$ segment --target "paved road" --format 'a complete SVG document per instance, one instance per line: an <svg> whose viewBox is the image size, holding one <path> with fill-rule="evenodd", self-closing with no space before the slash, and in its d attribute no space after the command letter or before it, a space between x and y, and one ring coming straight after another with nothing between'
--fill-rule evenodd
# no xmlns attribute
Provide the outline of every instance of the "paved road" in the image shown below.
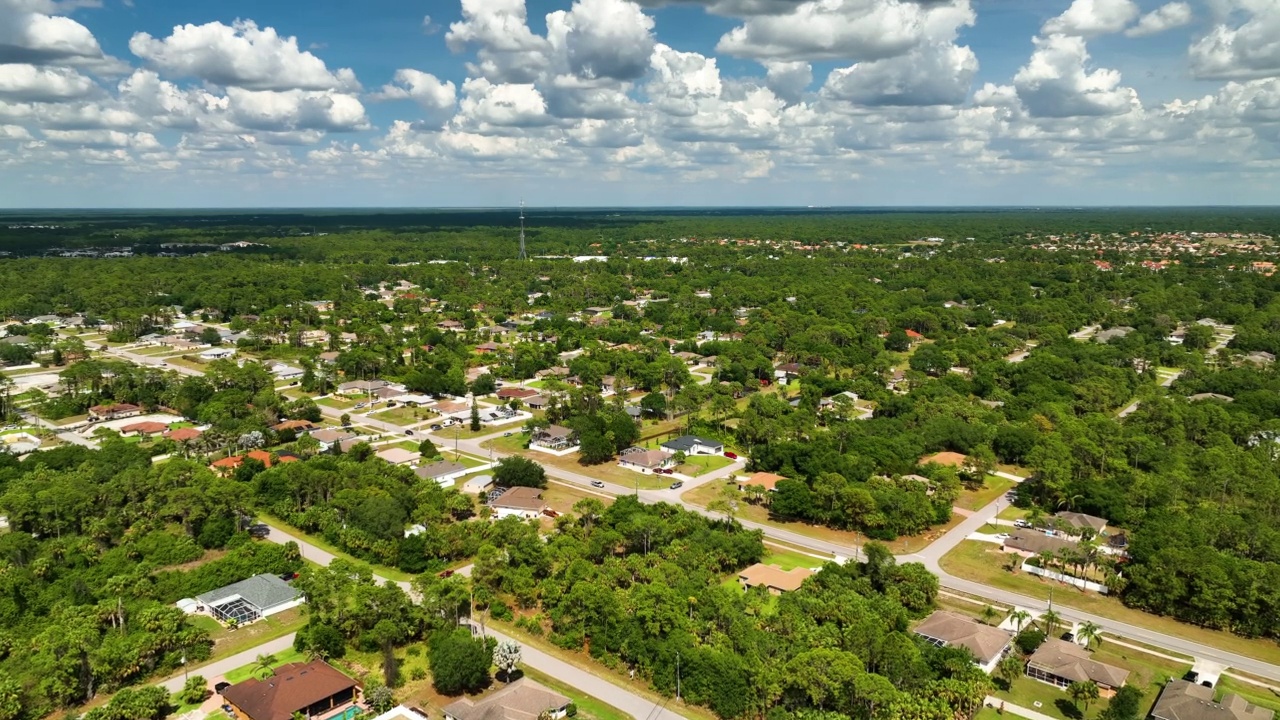
<svg viewBox="0 0 1280 720"><path fill-rule="evenodd" d="M523 664L538 670L621 710L640 720L678 720L683 716L594 674L559 659L531 646L521 643ZM253 662L259 653L274 652L292 645L293 634L287 637L247 651L202 669L202 674L210 677ZM290 534L273 527L267 539L282 544L292 541L298 544L302 557L322 566L327 566L335 559L334 555ZM485 632L500 641L513 639L488 627ZM409 582L395 582L411 596L417 595ZM470 575L471 565L457 571L465 575ZM280 648L269 649L272 644L288 640ZM375 574L375 578L385 583L391 581ZM178 689L183 684L180 676L176 681ZM168 685L176 680L169 680L164 687L174 691Z"/></svg>
<svg viewBox="0 0 1280 720"><path fill-rule="evenodd" d="M281 653L293 647L295 633L291 633L220 660L201 666L188 667L187 675L199 675L211 681L216 677L220 677L233 670L255 662L258 655ZM157 684L171 693L181 690L185 682L184 675L180 674Z"/></svg>
<svg viewBox="0 0 1280 720"><path fill-rule="evenodd" d="M1280 681L1280 667L1275 665L1070 608L1059 601L1056 609L1065 620L1098 624L1110 633L1191 656L1216 662L1275 681ZM941 586L1003 604L1037 608L1044 606L1044 601L952 576L941 569L938 560L997 513L999 499L967 518L920 553L900 557L901 561L921 562L939 577ZM861 557L858 548L815 539L777 528L743 521L745 527L762 530L768 537L824 554L852 558ZM688 490L688 486L680 491L662 490L644 490L637 493L642 502L678 502L687 509L710 516L714 514L683 502L678 495ZM580 473L547 467L547 475L562 481L589 487L595 479ZM490 451L479 446L486 440L501 436L501 430L491 435L457 442L459 448L482 456ZM694 482L700 484L724 477L741 467L736 464L703 476ZM108 351L144 365L154 365L156 359L113 349ZM402 427L363 417L363 423L403 435ZM636 490L605 482L604 491L615 495L630 494ZM434 439L446 445L451 439L446 433L432 434ZM320 406L325 415L341 415L342 411ZM176 366L170 367L186 374L201 374L197 371ZM316 548L311 548L316 557L332 556ZM493 452L495 459L503 457L505 453ZM613 699L601 697L607 702L617 704ZM566 682L577 685L576 681L566 678ZM582 671L578 671L584 677L593 677ZM617 692L629 692L616 687Z"/></svg>

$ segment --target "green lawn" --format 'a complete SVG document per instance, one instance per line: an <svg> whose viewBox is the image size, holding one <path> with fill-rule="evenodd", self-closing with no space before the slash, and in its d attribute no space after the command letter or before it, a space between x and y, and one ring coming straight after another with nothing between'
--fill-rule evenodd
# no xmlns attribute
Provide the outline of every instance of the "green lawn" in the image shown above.
<svg viewBox="0 0 1280 720"><path fill-rule="evenodd" d="M227 657L296 631L305 626L307 619L301 608L294 608L232 631L206 616L195 616L191 618L194 625L210 630L210 636L215 642L212 655L207 663Z"/></svg>
<svg viewBox="0 0 1280 720"><path fill-rule="evenodd" d="M775 549L771 549L761 562L765 564L777 566L783 570L790 570L798 567L811 568L819 568L828 560L797 552Z"/></svg>
<svg viewBox="0 0 1280 720"><path fill-rule="evenodd" d="M265 671L260 670L256 664L250 664L225 673L225 681L233 684L238 683L253 677L263 678L267 676ZM292 647L275 655L275 660L270 664L273 669L290 663L304 661L306 656Z"/></svg>
<svg viewBox="0 0 1280 720"><path fill-rule="evenodd" d="M314 400L317 404L337 409L344 410L353 409L358 402L354 400L350 400L336 396L328 396L330 397L321 398Z"/></svg>
<svg viewBox="0 0 1280 720"><path fill-rule="evenodd" d="M524 675L571 699L578 708L579 712L578 717L588 717L597 720L630 720L631 716L596 698L587 694L552 677L526 666L521 669Z"/></svg>
<svg viewBox="0 0 1280 720"><path fill-rule="evenodd" d="M695 477L726 467L734 462L728 458L717 455L694 455L686 458L685 463L676 471Z"/></svg>
<svg viewBox="0 0 1280 720"><path fill-rule="evenodd" d="M528 440L528 435L520 431L513 431L513 435L506 437L498 437L483 443L482 447L491 447L497 452L508 454L518 454L523 453L526 449L525 444Z"/></svg>
<svg viewBox="0 0 1280 720"><path fill-rule="evenodd" d="M977 541L963 541L940 560L941 567L949 573L963 578L1045 600L1052 589L1054 602L1107 618L1247 656L1272 663L1280 663L1280 646L1273 641L1245 638L1228 633L1193 626L1169 617L1157 616L1124 606L1118 599L1083 591L1065 584L1041 579L1026 573L1012 573L1004 569L1002 554L993 544Z"/></svg>
<svg viewBox="0 0 1280 720"><path fill-rule="evenodd" d="M206 715L205 720L232 720L221 710L217 710L212 713Z"/></svg>
<svg viewBox="0 0 1280 720"><path fill-rule="evenodd" d="M1022 675L1016 680L1008 691L999 689L994 693L995 697L1034 711L1065 720L1080 720L1081 715L1075 713L1070 697L1064 690ZM1093 702L1083 716L1085 720L1094 720L1107 703L1100 700Z"/></svg>
<svg viewBox="0 0 1280 720"><path fill-rule="evenodd" d="M410 407L403 404L398 406L380 411L369 415L370 418L392 423L401 426L413 425L437 416L437 414L422 407Z"/></svg>
<svg viewBox="0 0 1280 720"><path fill-rule="evenodd" d="M1239 695L1254 704L1280 713L1280 694L1257 686L1250 683L1223 676L1217 686L1218 693L1216 697L1220 700L1223 693L1230 692Z"/></svg>
<svg viewBox="0 0 1280 720"><path fill-rule="evenodd" d="M956 501L955 505L964 509L975 511L981 509L1006 493L1016 484L1014 481L992 475L987 475L983 488L975 490L963 489Z"/></svg>

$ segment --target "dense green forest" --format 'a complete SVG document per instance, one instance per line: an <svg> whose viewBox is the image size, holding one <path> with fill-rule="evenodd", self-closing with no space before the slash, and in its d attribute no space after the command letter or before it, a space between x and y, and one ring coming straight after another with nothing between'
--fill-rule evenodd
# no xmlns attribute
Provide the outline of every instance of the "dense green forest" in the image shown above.
<svg viewBox="0 0 1280 720"><path fill-rule="evenodd" d="M669 693L675 651L689 663L686 696L726 717L754 716L773 705L798 718L826 710L861 718L941 716L968 707L981 683L945 654L909 640L906 623L929 611L935 586L920 568L886 560L828 570L775 605L719 587L723 577L762 557L758 535L667 506L581 506L543 542L529 524L476 522L487 514L468 498L374 459L369 445L321 455L311 438L270 429L282 419L321 419L312 397L352 378L384 377L418 393L460 396L538 377L551 402L532 425L563 423L579 432L583 465L610 463L640 437L627 405L639 406L644 421L719 439L749 459L747 470L782 474L776 492L756 498L776 521L816 523L888 541L945 524L957 495L1001 463L1029 473L1016 502L1039 515L1069 509L1103 516L1129 536L1128 558L1093 557L1112 590L1133 607L1244 635L1280 638L1280 375L1264 353L1280 354L1280 286L1252 263L1275 260L1270 241L1193 243L1189 232L1277 234L1280 214L1269 210L1038 212L548 212L530 222L532 255L606 255L607 261L514 260L514 237L502 213L12 217L0 234L0 312L25 344L0 346L0 363L49 365L61 376L61 393L3 394L3 415L26 409L57 420L112 400L172 410L209 428L197 442L138 446L110 440L97 452L68 447L0 461L0 506L15 531L0 535L5 584L0 597L0 683L17 688L33 716L137 681L208 649L207 639L172 613L171 601L255 571L296 568L297 556L248 542L234 518L265 511L362 559L415 573L439 612L404 607L383 628L342 599L393 591L316 573L317 612L299 642L377 649L430 638L434 652L468 654L439 636L438 617L466 612L456 588L433 574L463 559L476 559L477 610L509 618L512 607L539 619L521 621L564 647L585 649L607 665L632 667ZM115 344L166 331L179 316L223 324L249 362L213 361L195 378L88 354L82 341L31 319L76 313ZM302 459L267 469L250 460L221 480L194 459L254 446ZM305 370L296 389L282 395L266 365L280 359ZM45 257L53 249L133 246L134 257ZM920 458L943 450L968 455L966 467L919 466ZM768 670L774 657L810 684L795 687ZM604 378L636 390L635 398L601 395ZM679 353L715 358L699 376ZM243 240L260 245L225 251L206 246ZM182 572L212 549L227 555ZM129 618L157 617L155 633ZM478 352L492 338L505 338L496 352ZM1094 330L1116 330L1106 343L1093 340ZM783 363L796 378L778 388ZM1184 233L1176 248L1161 233Z"/></svg>

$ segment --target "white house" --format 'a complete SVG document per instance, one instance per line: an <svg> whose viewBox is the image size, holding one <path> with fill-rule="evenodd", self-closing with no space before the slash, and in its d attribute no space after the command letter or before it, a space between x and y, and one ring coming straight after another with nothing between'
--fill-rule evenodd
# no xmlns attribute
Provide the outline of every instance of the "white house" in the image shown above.
<svg viewBox="0 0 1280 720"><path fill-rule="evenodd" d="M236 349L232 347L212 347L201 352L198 356L203 360L208 361L233 358L236 354Z"/></svg>
<svg viewBox="0 0 1280 720"><path fill-rule="evenodd" d="M661 445L662 449L672 453L682 452L686 455L716 455L723 454L724 450L723 443L713 440L696 436L686 435L667 441Z"/></svg>
<svg viewBox="0 0 1280 720"><path fill-rule="evenodd" d="M490 507L494 510L496 519L500 520L507 517L520 517L526 519L533 519L542 515L548 506L542 498L540 489L528 487L512 487L489 503Z"/></svg>

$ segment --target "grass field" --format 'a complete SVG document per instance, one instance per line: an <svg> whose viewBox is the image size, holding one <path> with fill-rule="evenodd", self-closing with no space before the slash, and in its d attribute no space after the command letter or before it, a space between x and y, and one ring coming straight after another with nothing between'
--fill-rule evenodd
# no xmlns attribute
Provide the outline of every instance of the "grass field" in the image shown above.
<svg viewBox="0 0 1280 720"><path fill-rule="evenodd" d="M940 566L950 574L995 587L1047 600L1050 590L1054 591L1053 602L1111 619L1272 663L1280 663L1280 646L1272 641L1245 638L1226 633L1193 626L1168 617L1157 616L1126 607L1117 599L1085 592L1073 587L1022 573L1014 574L1003 569L1003 560L995 555L991 544L974 541L964 541L940 560Z"/></svg>
<svg viewBox="0 0 1280 720"><path fill-rule="evenodd" d="M238 683L253 677L267 677L267 673L255 664L250 664L225 673L225 681L233 684ZM271 664L272 669L291 663L305 660L303 653L291 648L274 655L275 660Z"/></svg>
<svg viewBox="0 0 1280 720"><path fill-rule="evenodd" d="M1217 686L1218 693L1216 697L1220 700L1223 693L1229 692L1237 694L1254 704L1280 713L1280 694L1257 686L1250 683L1223 676Z"/></svg>
<svg viewBox="0 0 1280 720"><path fill-rule="evenodd" d="M353 409L358 402L354 400L350 400L332 395L327 397L316 399L315 402L320 405L342 410L348 410Z"/></svg>
<svg viewBox="0 0 1280 720"><path fill-rule="evenodd" d="M598 500L606 506L610 505L614 501L612 497L599 495L589 492L585 489L559 483L551 482L541 496L552 509L561 514L572 512L573 505L584 498L592 498Z"/></svg>
<svg viewBox="0 0 1280 720"><path fill-rule="evenodd" d="M369 415L370 418L387 422L402 426L407 426L416 424L437 416L437 414L422 407L412 407L400 405L395 407L383 410Z"/></svg>
<svg viewBox="0 0 1280 720"><path fill-rule="evenodd" d="M726 457L713 455L697 455L687 457L685 461L676 471L692 477L698 477L704 474L729 466L733 461Z"/></svg>
<svg viewBox="0 0 1280 720"><path fill-rule="evenodd" d="M1014 481L988 474L983 488L976 490L963 490L955 501L955 506L974 511L981 509L1006 493L1016 484Z"/></svg>

